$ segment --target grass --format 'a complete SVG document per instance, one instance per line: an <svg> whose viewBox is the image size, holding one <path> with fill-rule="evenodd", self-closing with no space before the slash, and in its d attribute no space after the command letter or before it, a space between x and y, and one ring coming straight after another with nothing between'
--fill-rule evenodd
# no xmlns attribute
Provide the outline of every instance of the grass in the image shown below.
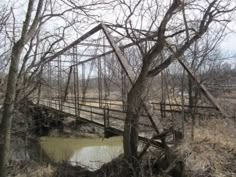
<svg viewBox="0 0 236 177"><path fill-rule="evenodd" d="M34 163L30 163L32 164L24 164L23 166L21 165L20 169L16 170L16 174L11 175L13 176L18 177L53 177L54 175L55 168L50 165L41 165Z"/></svg>
<svg viewBox="0 0 236 177"><path fill-rule="evenodd" d="M204 127L196 127L194 141L192 141L190 137L190 133L187 133L187 135L184 142L176 149L181 158L183 158L186 164L187 169L192 176L199 176L202 174L206 176L223 177L232 177L236 176L235 165L236 167L236 123L231 120L225 119L215 119L213 120L209 120L204 123ZM190 132L188 128L187 132Z"/></svg>

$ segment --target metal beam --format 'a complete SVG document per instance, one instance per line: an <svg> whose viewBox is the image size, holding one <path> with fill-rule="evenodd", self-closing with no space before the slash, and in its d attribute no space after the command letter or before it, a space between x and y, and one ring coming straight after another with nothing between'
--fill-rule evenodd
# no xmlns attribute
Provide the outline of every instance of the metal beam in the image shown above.
<svg viewBox="0 0 236 177"><path fill-rule="evenodd" d="M138 32L142 34L145 33L145 35L154 35L155 34L156 36L157 32L155 31L153 31L141 29L131 28L120 25L114 24L106 24L106 27L107 25L110 29L114 30L113 27L118 28L120 28L126 30L126 29Z"/></svg>
<svg viewBox="0 0 236 177"><path fill-rule="evenodd" d="M51 60L52 60L61 55L65 52L70 49L74 46L80 43L86 39L90 36L92 35L101 29L101 24L98 25L89 31L73 42L71 43L67 46L61 50L57 52L53 55L46 58L47 59L50 61Z"/></svg>
<svg viewBox="0 0 236 177"><path fill-rule="evenodd" d="M73 53L69 52L71 53L67 52L69 53L63 53L63 56L68 56L75 55L81 57L97 57L98 55L87 54L77 53Z"/></svg>
<svg viewBox="0 0 236 177"><path fill-rule="evenodd" d="M208 90L205 86L205 85L201 83L197 77L195 76L193 71L179 58L178 57L178 61L188 73L190 76L197 84L201 89L204 94L211 103L211 104L215 106L217 110L221 112L221 114L225 116L227 115L218 103L213 96Z"/></svg>
<svg viewBox="0 0 236 177"><path fill-rule="evenodd" d="M109 45L97 44L82 42L84 43L82 43L77 44L83 46L87 46L100 47L104 47L111 48L111 46Z"/></svg>
<svg viewBox="0 0 236 177"><path fill-rule="evenodd" d="M107 28L106 25L102 24L102 29L104 32L107 38L115 53L119 61L127 76L129 80L132 85L134 84L134 74L132 70L130 65L129 65L128 61L123 54L121 50L116 44L113 38L109 33ZM163 130L163 126L162 126L160 121L158 118L158 125L156 125L150 113L150 108L151 106L147 103L144 102L144 100L142 100L142 104L146 113L147 113L149 119L153 127L158 134L162 132ZM164 140L162 143L165 144Z"/></svg>
<svg viewBox="0 0 236 177"><path fill-rule="evenodd" d="M124 56L121 50L116 44L114 38L110 35L108 30L106 26L107 25L102 24L102 29L104 32L104 33L108 40L114 51L116 56L117 56L119 62L126 73L126 74L128 78L131 82L133 85L134 77L134 73L131 67L128 62L128 61Z"/></svg>
<svg viewBox="0 0 236 177"><path fill-rule="evenodd" d="M121 50L124 49L128 48L135 45L154 38L157 36L155 35L151 35L153 36L148 36L148 37L137 40L134 44L134 42L129 43L125 45L119 46L119 47ZM88 59L83 61L81 61L77 64L71 66L80 65L84 63L89 62L98 58L101 57L108 55L114 52L114 50L110 50L110 51L104 53Z"/></svg>
<svg viewBox="0 0 236 177"><path fill-rule="evenodd" d="M67 81L65 92L63 100L63 103L66 102L66 98L67 98L69 86L71 78L72 72L72 67L70 67L70 68Z"/></svg>

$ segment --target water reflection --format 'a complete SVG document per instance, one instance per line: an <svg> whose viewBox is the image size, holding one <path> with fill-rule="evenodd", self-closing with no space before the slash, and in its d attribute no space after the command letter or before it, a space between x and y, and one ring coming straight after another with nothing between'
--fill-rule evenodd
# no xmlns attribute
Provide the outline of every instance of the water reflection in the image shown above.
<svg viewBox="0 0 236 177"><path fill-rule="evenodd" d="M90 170L92 171L100 168L103 164L108 162L120 155L123 151L122 146L94 146L92 147L86 147L82 148L79 150L74 152L73 156L70 159L71 164L74 165L79 165L85 167Z"/></svg>
<svg viewBox="0 0 236 177"><path fill-rule="evenodd" d="M122 137L113 137L108 139L96 138L74 138L54 137L42 137L40 140L40 144L41 148L48 157L56 162L67 161L71 161L71 165L79 165L85 167L92 171L98 169L102 165L110 161L114 158L120 155L123 151L122 141Z"/></svg>

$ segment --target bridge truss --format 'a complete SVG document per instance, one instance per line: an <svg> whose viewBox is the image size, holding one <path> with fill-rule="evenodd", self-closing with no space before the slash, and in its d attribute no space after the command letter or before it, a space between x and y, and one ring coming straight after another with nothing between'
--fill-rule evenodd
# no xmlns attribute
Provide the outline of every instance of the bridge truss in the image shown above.
<svg viewBox="0 0 236 177"><path fill-rule="evenodd" d="M136 78L139 71L142 60L141 54L137 50L137 43L140 44L144 43L151 47L155 42L156 34L152 32L147 33L141 30L132 29L128 29L118 25L100 24L95 27L67 46L66 49L54 55L44 68L43 73L43 77L44 81L38 89L37 96L37 103L65 112L79 119L85 119L91 121L108 128L122 132L126 113L127 96L128 92ZM153 130L159 133L162 128L161 122L161 118L165 117L169 113L178 117L182 111L187 112L188 105L183 105L170 103L166 103L163 99L150 95L149 100L144 103L145 110L140 120L141 131L146 132L145 136L151 138ZM182 61L177 59L180 64L194 80L211 104L211 106L195 106L202 111L197 111L196 114L211 109L225 114L214 98L206 88L194 75L190 68ZM160 87L154 89L158 95L162 95L164 90L161 85L162 76L155 81L161 84L155 84ZM126 35L126 30L132 30L138 36L136 40L132 40ZM154 110L155 116L149 111Z"/></svg>

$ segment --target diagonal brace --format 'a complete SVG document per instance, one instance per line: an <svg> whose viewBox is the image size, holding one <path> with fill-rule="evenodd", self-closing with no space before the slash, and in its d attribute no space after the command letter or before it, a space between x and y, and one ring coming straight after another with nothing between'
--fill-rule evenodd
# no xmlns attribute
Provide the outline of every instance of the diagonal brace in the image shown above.
<svg viewBox="0 0 236 177"><path fill-rule="evenodd" d="M211 103L214 107L215 106L218 111L220 111L220 113L224 116L226 116L227 115L218 103L213 96L208 90L203 83L201 83L199 79L194 75L194 73L191 68L190 68L179 58L177 58L178 61L188 73L193 80L195 81L202 91L207 98Z"/></svg>
<svg viewBox="0 0 236 177"><path fill-rule="evenodd" d="M108 30L105 24L103 24L102 22L101 27L104 32L104 33L113 49L117 57L119 62L124 70L129 80L132 85L134 84L134 81L131 79L134 78L134 74L132 70L130 64L129 66L128 61L124 56L122 52L118 46L116 44L114 38L110 35ZM160 120L158 120L158 125L156 125L150 113L150 106L148 104L150 103L145 103L142 99L142 102L144 109L147 114L150 121L153 127L157 133L158 134L162 132L163 130L163 128L160 122Z"/></svg>

